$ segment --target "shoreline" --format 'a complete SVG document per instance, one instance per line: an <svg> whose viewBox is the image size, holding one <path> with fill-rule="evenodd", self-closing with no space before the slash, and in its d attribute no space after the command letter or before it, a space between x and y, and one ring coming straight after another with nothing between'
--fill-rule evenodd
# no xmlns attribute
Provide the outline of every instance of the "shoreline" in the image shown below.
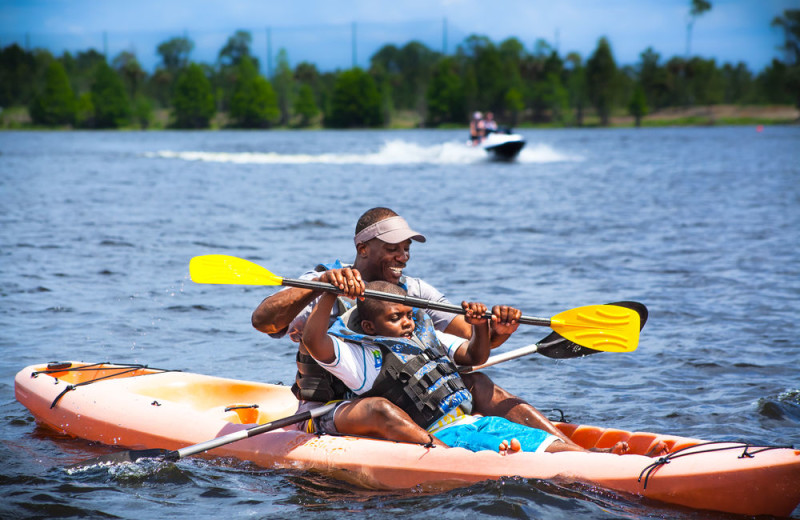
<svg viewBox="0 0 800 520"><path fill-rule="evenodd" d="M800 108L789 105L714 105L685 108L668 108L648 114L641 119L641 128L666 127L738 126L759 125L789 125L800 124ZM620 112L611 116L609 125L604 127L597 116L587 111L582 125L555 123L540 123L524 122L514 127L520 129L611 128L635 128L635 117ZM94 129L82 129L69 126L51 127L32 125L26 107L13 107L0 111L0 131L48 130L57 131L83 130L91 131ZM455 129L466 130L468 125L445 125L437 127L426 127L421 124L422 119L418 113L410 111L399 111L394 114L392 123L388 126L374 129ZM135 130L150 131L173 130L168 126L169 112L166 108L154 111L151 125L145 129L135 125L107 130L130 131ZM227 114L221 113L216 115L210 128L191 131L214 131L236 129L227 126ZM320 130L325 128L318 122L308 127L288 126L278 126L262 130Z"/></svg>

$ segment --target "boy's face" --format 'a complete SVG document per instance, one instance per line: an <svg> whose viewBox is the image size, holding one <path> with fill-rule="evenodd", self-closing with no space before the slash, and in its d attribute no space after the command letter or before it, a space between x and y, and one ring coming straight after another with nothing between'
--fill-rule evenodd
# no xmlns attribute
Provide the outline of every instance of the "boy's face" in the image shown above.
<svg viewBox="0 0 800 520"><path fill-rule="evenodd" d="M382 311L371 321L366 319L362 323L362 327L367 334L391 337L411 337L415 328L413 317L413 311L411 307L398 303L382 302Z"/></svg>

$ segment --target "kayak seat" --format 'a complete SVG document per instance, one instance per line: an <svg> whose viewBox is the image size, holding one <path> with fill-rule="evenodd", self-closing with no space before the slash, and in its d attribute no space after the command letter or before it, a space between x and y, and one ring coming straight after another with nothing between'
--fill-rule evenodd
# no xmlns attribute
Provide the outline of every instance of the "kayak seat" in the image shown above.
<svg viewBox="0 0 800 520"><path fill-rule="evenodd" d="M267 420L261 420L261 415L258 404L253 404L235 403L222 408L223 416L225 420L234 424L259 424L267 422Z"/></svg>

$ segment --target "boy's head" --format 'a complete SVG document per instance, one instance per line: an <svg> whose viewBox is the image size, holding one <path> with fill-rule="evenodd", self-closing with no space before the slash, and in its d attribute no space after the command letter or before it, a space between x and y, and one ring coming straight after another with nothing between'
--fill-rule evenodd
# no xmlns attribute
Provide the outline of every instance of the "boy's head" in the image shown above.
<svg viewBox="0 0 800 520"><path fill-rule="evenodd" d="M356 301L362 329L370 335L393 337L411 337L414 331L413 308L403 304L383 301L371 298ZM385 281L380 280L367 283L366 288L371 290L406 296L406 292L402 287Z"/></svg>

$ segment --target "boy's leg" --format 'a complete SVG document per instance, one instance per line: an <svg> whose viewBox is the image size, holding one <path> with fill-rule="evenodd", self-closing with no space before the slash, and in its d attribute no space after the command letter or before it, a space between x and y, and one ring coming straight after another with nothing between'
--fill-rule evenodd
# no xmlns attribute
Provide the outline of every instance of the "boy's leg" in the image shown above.
<svg viewBox="0 0 800 520"><path fill-rule="evenodd" d="M345 403L336 409L334 419L336 433L372 437L395 441L422 444L432 443L446 448L446 444L437 439L415 423L404 411L386 399L381 397L359 398Z"/></svg>

